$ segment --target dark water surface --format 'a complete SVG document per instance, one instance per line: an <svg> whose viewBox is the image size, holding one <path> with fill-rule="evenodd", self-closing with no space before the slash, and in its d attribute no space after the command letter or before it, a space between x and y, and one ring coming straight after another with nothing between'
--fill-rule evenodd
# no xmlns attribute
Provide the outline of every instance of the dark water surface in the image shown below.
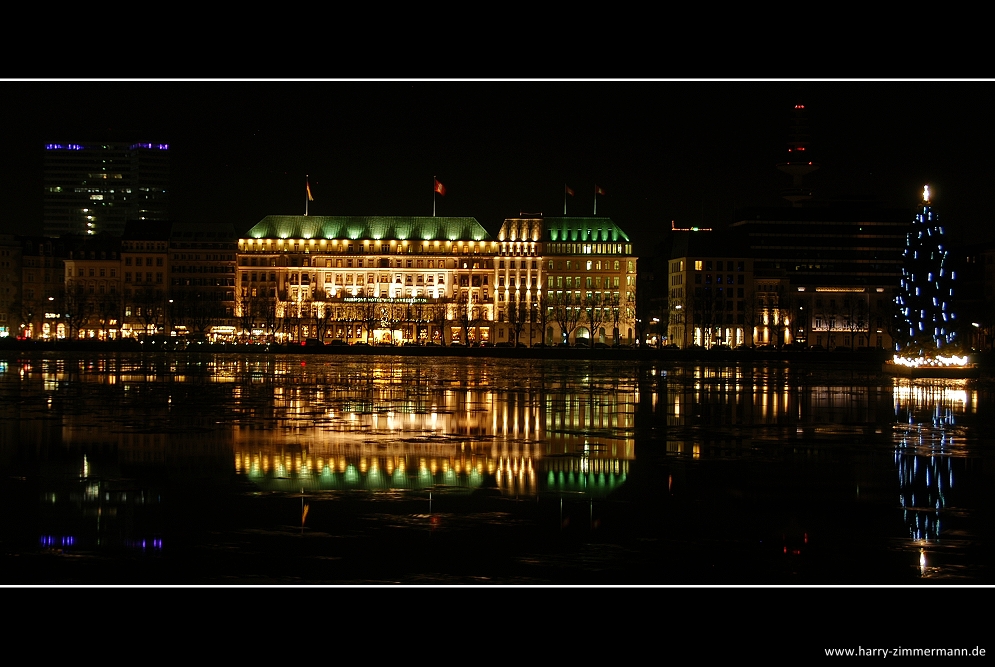
<svg viewBox="0 0 995 667"><path fill-rule="evenodd" d="M994 388L982 381L896 381L869 368L775 363L719 365L630 362L270 355L178 354L171 356L52 352L0 356L0 483L4 505L0 526L1 584L992 584Z"/></svg>

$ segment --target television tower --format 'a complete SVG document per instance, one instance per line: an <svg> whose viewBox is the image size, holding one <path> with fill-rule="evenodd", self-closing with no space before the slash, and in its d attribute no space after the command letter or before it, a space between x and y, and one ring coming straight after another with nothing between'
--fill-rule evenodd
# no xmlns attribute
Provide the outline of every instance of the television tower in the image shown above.
<svg viewBox="0 0 995 667"><path fill-rule="evenodd" d="M813 194L811 189L803 185L803 177L819 168L819 165L811 160L807 120L805 106L799 103L794 105L790 121L789 139L787 147L788 155L788 161L777 164L779 170L792 176L792 187L782 190L782 197L797 207L801 206L803 202L812 198Z"/></svg>

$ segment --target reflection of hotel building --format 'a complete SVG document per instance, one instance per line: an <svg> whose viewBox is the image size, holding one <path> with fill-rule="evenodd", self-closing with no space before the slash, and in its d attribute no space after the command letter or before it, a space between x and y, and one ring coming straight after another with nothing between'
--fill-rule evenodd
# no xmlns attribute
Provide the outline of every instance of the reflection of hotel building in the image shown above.
<svg viewBox="0 0 995 667"><path fill-rule="evenodd" d="M506 220L495 242L475 218L389 217L267 216L239 241L236 291L238 328L259 337L320 338L355 342L514 343L516 328L522 341L556 343L565 329L570 341L589 340L593 328L596 343L628 343L633 340L636 261L628 237L608 218L543 218Z"/></svg>
<svg viewBox="0 0 995 667"><path fill-rule="evenodd" d="M455 388L437 386L427 391L412 392L421 371L406 365L391 373L366 378L350 373L318 373L302 383L270 385L250 401L273 406L267 415L279 428L264 429L236 426L233 431L236 470L264 488L411 490L432 489L438 485L471 489L492 484L503 493L532 495L544 491L566 490L601 495L624 483L634 454L634 410L627 403L632 395L622 391L593 395L564 388L540 392L525 390L509 392L485 387ZM483 378L474 375L471 386ZM388 370L388 363L373 367Z"/></svg>

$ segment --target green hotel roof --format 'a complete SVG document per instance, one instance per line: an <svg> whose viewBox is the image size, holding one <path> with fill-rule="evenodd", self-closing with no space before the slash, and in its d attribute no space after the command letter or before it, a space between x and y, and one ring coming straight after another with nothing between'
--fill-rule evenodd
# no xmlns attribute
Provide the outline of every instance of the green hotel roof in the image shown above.
<svg viewBox="0 0 995 667"><path fill-rule="evenodd" d="M542 217L547 241L556 242L629 242L629 238L610 218L600 217Z"/></svg>
<svg viewBox="0 0 995 667"><path fill-rule="evenodd" d="M378 240L471 240L478 241L491 240L491 236L473 217L388 216L295 216L269 215L251 228L247 234L248 238L263 239L268 238Z"/></svg>

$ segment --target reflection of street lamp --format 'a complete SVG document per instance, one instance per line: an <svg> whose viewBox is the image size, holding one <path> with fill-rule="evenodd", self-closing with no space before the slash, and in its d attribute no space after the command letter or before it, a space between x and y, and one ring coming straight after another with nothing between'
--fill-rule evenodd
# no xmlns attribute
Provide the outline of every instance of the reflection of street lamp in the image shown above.
<svg viewBox="0 0 995 667"><path fill-rule="evenodd" d="M675 337L679 344L683 345L685 343L686 335L686 331L682 317L682 304L678 303L675 306L676 315L675 313L673 324L677 327L674 332L675 333ZM668 329L668 340L670 331Z"/></svg>
<svg viewBox="0 0 995 667"><path fill-rule="evenodd" d="M172 299L168 299L167 314L167 336L173 336L172 325L173 321L173 317L172 313L174 300Z"/></svg>

